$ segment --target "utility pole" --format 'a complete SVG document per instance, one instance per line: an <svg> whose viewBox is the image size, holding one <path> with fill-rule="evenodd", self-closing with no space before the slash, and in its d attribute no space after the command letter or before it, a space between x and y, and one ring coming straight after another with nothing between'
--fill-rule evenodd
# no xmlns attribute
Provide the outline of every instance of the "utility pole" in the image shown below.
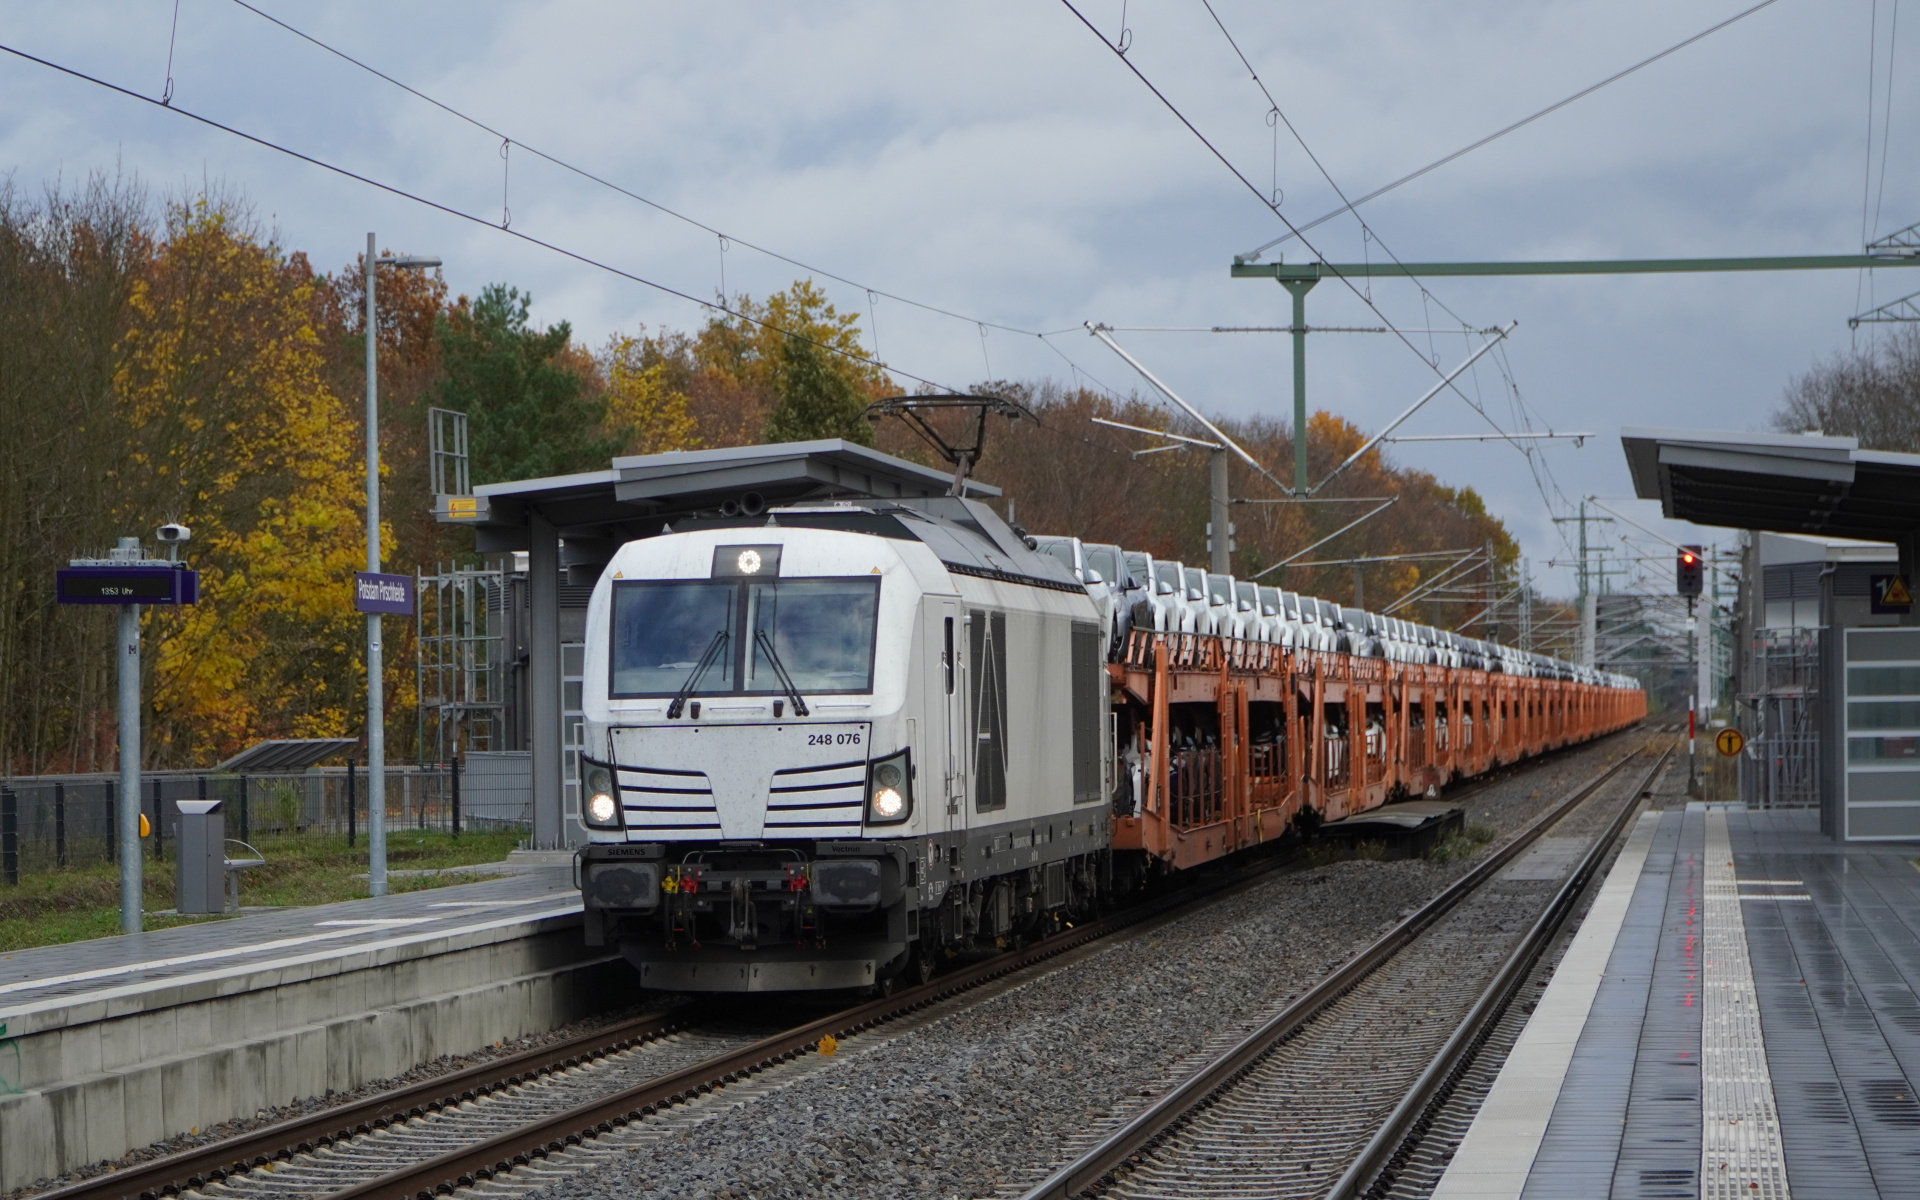
<svg viewBox="0 0 1920 1200"><path fill-rule="evenodd" d="M1211 572L1218 574L1231 574L1231 553L1236 547L1230 505L1228 456L1224 447L1215 447L1209 451L1210 467L1210 520L1207 528L1210 554Z"/></svg>
<svg viewBox="0 0 1920 1200"><path fill-rule="evenodd" d="M1703 596L1697 604L1694 635L1696 647L1696 692L1698 699L1700 718L1703 724L1711 717L1714 707L1713 614L1716 604Z"/></svg>
<svg viewBox="0 0 1920 1200"><path fill-rule="evenodd" d="M1488 640L1499 642L1499 637L1497 613L1498 593L1497 569L1494 557L1491 541L1484 543L1484 551L1487 570L1486 598L1487 614L1485 621L1486 636Z"/></svg>
<svg viewBox="0 0 1920 1200"><path fill-rule="evenodd" d="M385 265L403 269L441 266L439 258L412 256L379 259L375 232L368 232L364 264L365 418L366 517L367 521L366 572L376 576L381 571L381 534L380 530L377 358L378 329L376 295L377 267ZM382 624L380 611L366 611L368 837L369 851L369 888L371 896L387 895L387 865Z"/></svg>
<svg viewBox="0 0 1920 1200"><path fill-rule="evenodd" d="M118 654L119 794L116 815L121 898L121 926L123 933L140 933L143 928L143 846L140 833L141 709L140 604L118 605ZM127 555L130 542L133 557L138 557L138 539L122 538L120 552Z"/></svg>
<svg viewBox="0 0 1920 1200"><path fill-rule="evenodd" d="M1580 665L1592 667L1597 661L1597 601L1589 561L1588 522L1611 522L1612 518L1587 516L1587 499L1582 497L1578 517L1553 517L1556 523L1578 523L1577 600L1580 618L1580 630L1576 656Z"/></svg>
<svg viewBox="0 0 1920 1200"><path fill-rule="evenodd" d="M387 894L387 857L385 813L385 771L382 622L380 613L366 615L368 841L370 894L377 897ZM376 299L377 257L376 234L368 232L364 269L366 523L367 527L366 571L373 574L381 571L377 372L376 361L378 331Z"/></svg>
<svg viewBox="0 0 1920 1200"><path fill-rule="evenodd" d="M1318 281L1317 277L1302 279L1284 279L1280 281L1292 297L1292 317L1291 322L1294 414L1293 427L1295 467L1293 493L1300 497L1309 493L1306 382L1306 336L1308 331L1304 305L1306 295Z"/></svg>
<svg viewBox="0 0 1920 1200"><path fill-rule="evenodd" d="M1518 633L1520 648L1530 654L1533 650L1533 640L1532 599L1528 559L1522 558L1520 562L1519 633Z"/></svg>

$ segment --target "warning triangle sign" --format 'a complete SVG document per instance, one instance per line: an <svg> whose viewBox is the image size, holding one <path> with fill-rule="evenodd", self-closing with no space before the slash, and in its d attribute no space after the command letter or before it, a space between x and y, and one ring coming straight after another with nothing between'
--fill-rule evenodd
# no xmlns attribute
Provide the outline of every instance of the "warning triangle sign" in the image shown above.
<svg viewBox="0 0 1920 1200"><path fill-rule="evenodd" d="M1911 591L1904 575L1893 575L1887 580L1881 602L1888 606L1910 606L1913 602Z"/></svg>

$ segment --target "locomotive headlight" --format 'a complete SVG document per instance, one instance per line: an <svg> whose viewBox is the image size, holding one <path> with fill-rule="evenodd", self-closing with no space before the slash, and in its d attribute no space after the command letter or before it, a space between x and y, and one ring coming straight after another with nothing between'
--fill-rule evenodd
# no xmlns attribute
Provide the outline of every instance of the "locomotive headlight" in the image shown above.
<svg viewBox="0 0 1920 1200"><path fill-rule="evenodd" d="M894 824L906 820L911 814L912 776L909 751L902 751L898 754L874 762L870 768L868 789L867 818L868 824Z"/></svg>
<svg viewBox="0 0 1920 1200"><path fill-rule="evenodd" d="M620 808L611 771L604 765L587 763L582 781L585 794L584 811L585 823L590 827L603 829L618 828L621 822Z"/></svg>

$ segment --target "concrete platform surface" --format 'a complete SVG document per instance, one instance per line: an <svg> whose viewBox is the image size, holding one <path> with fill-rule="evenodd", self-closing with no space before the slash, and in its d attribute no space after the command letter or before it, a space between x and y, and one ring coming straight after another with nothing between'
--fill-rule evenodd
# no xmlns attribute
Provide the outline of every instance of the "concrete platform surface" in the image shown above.
<svg viewBox="0 0 1920 1200"><path fill-rule="evenodd" d="M0 1192L263 1108L395 1076L427 1060L546 1030L631 1000L638 990L633 970L609 950L585 947L569 864L549 864L503 878L323 906L265 911L195 925L0 955Z"/></svg>
<svg viewBox="0 0 1920 1200"><path fill-rule="evenodd" d="M310 907L275 909L138 934L16 951L0 956L0 1022L13 1022L16 1035L18 1018L60 1002L73 1003L172 982L257 969L265 965L360 953L455 934L578 914L581 903L568 866L551 864L486 881Z"/></svg>
<svg viewBox="0 0 1920 1200"><path fill-rule="evenodd" d="M1763 812L1697 803L1643 814L1436 1192L1436 1200L1520 1200L1609 1197L1920 1198L1920 875L1915 844L1837 844L1819 835L1814 812Z"/></svg>

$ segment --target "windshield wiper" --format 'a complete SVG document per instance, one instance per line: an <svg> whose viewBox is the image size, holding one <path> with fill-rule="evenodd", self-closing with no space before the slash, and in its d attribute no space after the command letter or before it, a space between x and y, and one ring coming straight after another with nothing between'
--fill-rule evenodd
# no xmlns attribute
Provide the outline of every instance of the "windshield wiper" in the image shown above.
<svg viewBox="0 0 1920 1200"><path fill-rule="evenodd" d="M809 709L783 664L765 630L756 628L755 634L756 642L765 654L769 663L775 671L787 695L793 702L795 714L802 717L809 716Z"/></svg>
<svg viewBox="0 0 1920 1200"><path fill-rule="evenodd" d="M670 719L678 719L688 698L705 674L719 658L729 640L728 630L722 628L716 632L712 640L689 676L668 707L666 715Z"/></svg>

